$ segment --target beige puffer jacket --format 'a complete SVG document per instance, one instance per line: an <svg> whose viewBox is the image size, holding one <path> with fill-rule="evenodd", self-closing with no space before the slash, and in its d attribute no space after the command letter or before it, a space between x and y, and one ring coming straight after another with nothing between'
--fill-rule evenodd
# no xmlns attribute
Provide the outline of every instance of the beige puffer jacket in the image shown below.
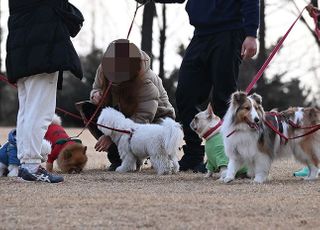
<svg viewBox="0 0 320 230"><path fill-rule="evenodd" d="M134 115L130 117L133 120L138 123L158 123L161 118L170 117L174 119L175 117L175 112L173 107L169 101L167 93L163 87L161 78L156 75L150 68L150 57L143 51L141 51L142 58L144 61L142 62L143 70L142 72L144 81L143 85L139 93L139 101L137 109ZM95 80L93 84L93 88L90 94L90 101L94 93L98 91L102 92L104 87L108 81L104 75L100 64L96 72ZM116 95L114 91L112 85L111 90L111 94L113 98L113 102L106 103L105 106L115 106L116 104L114 98Z"/></svg>

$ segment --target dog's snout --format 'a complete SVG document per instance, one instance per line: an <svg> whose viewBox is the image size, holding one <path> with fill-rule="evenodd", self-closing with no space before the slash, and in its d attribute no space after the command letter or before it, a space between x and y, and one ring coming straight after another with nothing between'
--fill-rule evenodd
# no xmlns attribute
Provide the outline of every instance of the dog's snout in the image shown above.
<svg viewBox="0 0 320 230"><path fill-rule="evenodd" d="M260 121L261 120L257 117L255 117L254 120L255 123L259 123Z"/></svg>

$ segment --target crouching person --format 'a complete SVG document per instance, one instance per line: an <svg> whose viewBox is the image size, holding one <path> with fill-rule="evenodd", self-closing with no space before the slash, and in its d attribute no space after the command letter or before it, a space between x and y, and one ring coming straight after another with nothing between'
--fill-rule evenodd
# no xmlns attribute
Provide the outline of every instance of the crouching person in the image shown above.
<svg viewBox="0 0 320 230"><path fill-rule="evenodd" d="M103 103L102 108L106 106L110 106L115 108L121 112L127 117L138 123L158 123L162 118L169 117L175 119L174 107L170 104L167 93L162 85L162 81L150 68L150 58L145 52L141 50L134 44L125 39L120 39L110 43L104 54L102 61L96 72L93 88L90 94L90 102L77 102L77 107L85 121L89 120L95 111L99 102ZM104 151L108 152L107 156L111 164L108 170L115 171L121 164L121 160L118 151L117 146L111 141L110 137L104 135L101 131L97 129L96 125L90 124L88 127L90 131L97 140L95 148L99 152ZM112 84L105 98L101 98L111 81ZM95 123L100 113L99 110L93 120Z"/></svg>

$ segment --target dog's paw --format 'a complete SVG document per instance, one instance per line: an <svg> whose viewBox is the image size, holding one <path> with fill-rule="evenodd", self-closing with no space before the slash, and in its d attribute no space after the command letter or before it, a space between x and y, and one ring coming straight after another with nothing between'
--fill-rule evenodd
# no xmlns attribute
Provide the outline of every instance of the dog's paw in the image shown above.
<svg viewBox="0 0 320 230"><path fill-rule="evenodd" d="M220 172L220 178L224 178L222 179L226 178L227 172L227 170L224 170Z"/></svg>
<svg viewBox="0 0 320 230"><path fill-rule="evenodd" d="M121 166L118 166L115 171L120 173L124 173L128 171L123 167Z"/></svg>
<svg viewBox="0 0 320 230"><path fill-rule="evenodd" d="M267 179L260 178L256 178L251 182L254 184L263 184L266 180Z"/></svg>
<svg viewBox="0 0 320 230"><path fill-rule="evenodd" d="M207 172L204 177L204 178L208 178L212 177L213 173L214 172L208 171Z"/></svg>
<svg viewBox="0 0 320 230"><path fill-rule="evenodd" d="M308 181L314 181L318 178L316 177L304 177L303 180Z"/></svg>
<svg viewBox="0 0 320 230"><path fill-rule="evenodd" d="M225 177L223 180L224 183L229 183L235 179L230 177Z"/></svg>

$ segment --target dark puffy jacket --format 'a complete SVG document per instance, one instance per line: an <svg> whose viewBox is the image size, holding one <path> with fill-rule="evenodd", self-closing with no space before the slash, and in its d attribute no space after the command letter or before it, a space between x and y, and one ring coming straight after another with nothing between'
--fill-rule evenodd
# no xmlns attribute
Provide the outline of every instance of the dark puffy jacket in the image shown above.
<svg viewBox="0 0 320 230"><path fill-rule="evenodd" d="M58 71L70 71L77 77L81 79L83 75L79 57L76 52L73 46L66 26L56 10L58 8L64 9L69 1L66 0L9 0L10 15L8 23L9 34L7 40L7 51L6 64L8 79L11 83L16 83L18 79L36 74L47 73L52 73Z"/></svg>
<svg viewBox="0 0 320 230"><path fill-rule="evenodd" d="M186 10L188 13L191 25L195 26L195 35L205 35L223 31L226 31L238 29L243 29L246 36L251 36L256 37L256 33L258 28L259 22L259 0L188 0L186 6ZM155 0L155 2L164 3L182 3L187 0Z"/></svg>

